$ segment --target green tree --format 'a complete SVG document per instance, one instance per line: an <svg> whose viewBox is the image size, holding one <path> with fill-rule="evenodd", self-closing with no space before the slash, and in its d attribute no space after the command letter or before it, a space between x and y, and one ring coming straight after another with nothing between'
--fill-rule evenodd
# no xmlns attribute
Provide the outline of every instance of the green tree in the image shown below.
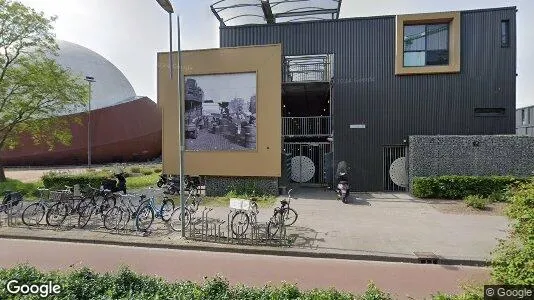
<svg viewBox="0 0 534 300"><path fill-rule="evenodd" d="M38 12L16 1L0 0L0 150L12 149L20 145L20 136L30 136L35 144L46 144L51 150L56 143L70 144L72 138L68 119L58 117L58 113L71 111L83 105L88 101L89 94L88 87L82 79L73 75L67 70L58 65L53 58L57 53L58 48L55 38L53 23L56 17L46 17L42 12ZM1 164L2 160L0 151L0 181L5 180L4 170Z"/></svg>

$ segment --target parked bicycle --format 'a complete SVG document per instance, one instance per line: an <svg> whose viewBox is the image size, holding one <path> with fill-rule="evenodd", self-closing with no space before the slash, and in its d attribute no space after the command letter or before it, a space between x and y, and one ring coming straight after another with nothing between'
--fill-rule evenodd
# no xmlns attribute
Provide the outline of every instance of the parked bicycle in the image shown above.
<svg viewBox="0 0 534 300"><path fill-rule="evenodd" d="M7 191L4 193L4 197L2 203L0 207L0 212L4 212L5 214L9 214L14 215L19 213L22 209L24 205L24 203L22 195L17 192Z"/></svg>
<svg viewBox="0 0 534 300"><path fill-rule="evenodd" d="M46 221L49 226L55 226L53 227L61 226L67 217L67 216L75 214L79 214L79 206L83 199L83 195L76 195L74 192L74 187L66 186L66 190L58 191L51 191L50 196L56 203L51 206L48 210L46 214Z"/></svg>
<svg viewBox="0 0 534 300"><path fill-rule="evenodd" d="M250 206L246 209L240 209L235 211L231 219L231 229L233 234L238 237L244 236L249 227L257 223L257 216L259 213L258 205L255 197L250 200Z"/></svg>
<svg viewBox="0 0 534 300"><path fill-rule="evenodd" d="M202 201L202 198L199 192L196 189L189 193L185 203L184 216L185 226L188 226L192 220L194 215L198 210L199 205ZM171 228L175 231L181 231L182 227L182 223L181 208L177 207L173 212L170 218L170 222L169 223Z"/></svg>
<svg viewBox="0 0 534 300"><path fill-rule="evenodd" d="M38 189L39 195L39 201L30 205L25 208L22 214L22 221L25 225L30 226L35 226L39 225L45 216L49 208L55 204L55 202L51 202L49 198L50 196L50 189Z"/></svg>
<svg viewBox="0 0 534 300"><path fill-rule="evenodd" d="M267 233L270 238L274 237L280 229L282 224L286 227L293 225L296 221L298 217L298 213L292 208L290 206L291 199L295 199L291 196L292 188L288 192L288 197L285 199L280 201L281 206L274 209L274 214L270 219L267 226Z"/></svg>
<svg viewBox="0 0 534 300"><path fill-rule="evenodd" d="M158 206L156 203L156 198L153 194L149 199L143 201L140 205L135 214L136 220L136 228L140 231L147 231L151 226L155 218L158 218L165 222L169 221L170 218L174 210L174 202L170 199L164 196L163 199L162 204Z"/></svg>
<svg viewBox="0 0 534 300"><path fill-rule="evenodd" d="M103 222L105 228L110 230L125 229L131 218L135 218L141 202L142 204L147 195L127 195L117 194L118 200L117 204L106 212L104 216ZM139 199L136 201L133 199Z"/></svg>
<svg viewBox="0 0 534 300"><path fill-rule="evenodd" d="M86 194L84 198L78 206L79 217L78 222L78 226L81 228L85 227L93 215L99 215L103 221L105 213L110 209L115 206L117 197L117 195L111 192L111 190L98 189L88 185L86 189Z"/></svg>

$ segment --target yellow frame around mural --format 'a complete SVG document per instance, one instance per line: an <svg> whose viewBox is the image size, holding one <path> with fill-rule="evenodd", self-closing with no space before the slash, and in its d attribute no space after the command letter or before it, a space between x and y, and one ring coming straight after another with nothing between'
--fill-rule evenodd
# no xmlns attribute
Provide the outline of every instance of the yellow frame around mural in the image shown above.
<svg viewBox="0 0 534 300"><path fill-rule="evenodd" d="M257 124L256 151L208 151L204 152L186 151L184 158L185 173L189 175L281 177L281 60L281 45L264 45L247 47L209 49L186 51L182 51L183 76L228 74L256 72L257 90ZM167 174L179 174L179 104L177 92L177 63L173 69L173 78L169 78L169 53L158 53L157 60L158 103L162 111L162 146L163 172ZM178 54L173 52L173 61L178 62Z"/></svg>

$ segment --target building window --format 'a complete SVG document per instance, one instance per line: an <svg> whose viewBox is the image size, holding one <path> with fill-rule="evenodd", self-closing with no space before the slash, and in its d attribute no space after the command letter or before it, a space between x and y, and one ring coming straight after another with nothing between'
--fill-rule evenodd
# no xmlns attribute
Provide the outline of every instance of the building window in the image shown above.
<svg viewBox="0 0 534 300"><path fill-rule="evenodd" d="M506 48L510 47L510 21L508 20L504 20L502 21L501 22L501 47Z"/></svg>
<svg viewBox="0 0 534 300"><path fill-rule="evenodd" d="M522 124L525 125L529 125L531 121L530 110L529 108L525 108L527 109L522 109Z"/></svg>
<svg viewBox="0 0 534 300"><path fill-rule="evenodd" d="M443 24L406 25L404 25L404 67L416 67L436 65L449 65L449 23Z"/></svg>
<svg viewBox="0 0 534 300"><path fill-rule="evenodd" d="M505 114L505 108L475 108L475 116L480 117L493 117L504 116Z"/></svg>
<svg viewBox="0 0 534 300"><path fill-rule="evenodd" d="M400 75L432 74L441 73L456 73L460 71L460 20L461 16L459 12L448 12L446 13L435 13L397 16L397 33L395 74Z"/></svg>

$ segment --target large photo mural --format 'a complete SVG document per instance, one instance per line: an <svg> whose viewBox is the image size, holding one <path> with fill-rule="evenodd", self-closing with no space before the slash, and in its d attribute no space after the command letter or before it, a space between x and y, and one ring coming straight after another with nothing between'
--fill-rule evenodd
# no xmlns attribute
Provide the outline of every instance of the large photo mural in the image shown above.
<svg viewBox="0 0 534 300"><path fill-rule="evenodd" d="M198 75L185 77L185 138L187 151L252 151L256 149L256 73L242 73L238 74Z"/></svg>

